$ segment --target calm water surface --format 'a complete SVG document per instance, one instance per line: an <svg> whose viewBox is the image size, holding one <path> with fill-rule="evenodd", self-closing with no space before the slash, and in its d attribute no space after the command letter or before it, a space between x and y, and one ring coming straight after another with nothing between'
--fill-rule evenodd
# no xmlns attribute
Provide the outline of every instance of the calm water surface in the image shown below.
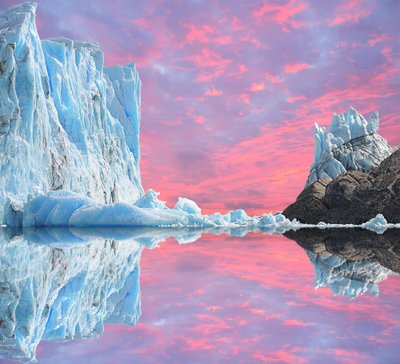
<svg viewBox="0 0 400 364"><path fill-rule="evenodd" d="M331 286L315 289L315 268L305 250L293 241L281 236L271 236L260 234L249 234L244 238L206 235L192 244L178 244L172 238L152 249L144 248L140 260L140 296L142 313L136 325L105 324L104 333L93 338L61 342L42 340L35 351L38 363L399 363L398 353L400 332L400 281L398 276L390 275L378 285L371 284L365 289L370 291L352 298L345 295L333 295ZM350 294L352 281L343 280L340 272L332 270L339 275L339 284L345 287L344 293ZM321 272L317 270L317 279L321 279ZM17 363L3 359L1 363Z"/></svg>

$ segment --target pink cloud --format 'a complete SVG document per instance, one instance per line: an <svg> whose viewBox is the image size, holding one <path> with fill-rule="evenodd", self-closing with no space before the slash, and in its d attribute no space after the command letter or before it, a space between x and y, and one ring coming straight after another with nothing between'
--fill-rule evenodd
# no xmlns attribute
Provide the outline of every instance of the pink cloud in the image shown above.
<svg viewBox="0 0 400 364"><path fill-rule="evenodd" d="M288 99L287 99L289 103L295 103L293 102L303 101L307 99L304 95L299 95L301 96L288 97Z"/></svg>
<svg viewBox="0 0 400 364"><path fill-rule="evenodd" d="M223 91L221 90L214 89L211 89L207 90L204 94L204 96L209 96L213 97L222 95L223 93Z"/></svg>
<svg viewBox="0 0 400 364"><path fill-rule="evenodd" d="M304 11L309 7L308 3L301 1L291 0L286 3L284 5L268 2L255 11L253 12L253 16L258 20L262 19L264 16L268 15L268 19L272 20L281 25L285 25L288 24L295 28L299 28L304 25L302 22L296 21L292 19L298 14Z"/></svg>
<svg viewBox="0 0 400 364"><path fill-rule="evenodd" d="M291 74L300 72L307 69L311 67L311 65L306 63L291 63L293 64L288 64L284 65L283 69L286 74Z"/></svg>
<svg viewBox="0 0 400 364"><path fill-rule="evenodd" d="M274 84L279 84L283 82L284 81L277 76L272 74L271 74L267 72L266 71L265 76L266 80Z"/></svg>
<svg viewBox="0 0 400 364"><path fill-rule="evenodd" d="M351 0L340 4L336 7L335 12L335 18L330 21L330 25L339 25L353 23L357 23L363 18L370 14L371 10L365 3L360 0Z"/></svg>
<svg viewBox="0 0 400 364"><path fill-rule="evenodd" d="M214 33L215 31L213 27L209 25L205 24L205 25L198 26L194 24L185 24L184 26L188 31L186 35L185 34L185 39L187 43L208 43L210 40L209 35Z"/></svg>
<svg viewBox="0 0 400 364"><path fill-rule="evenodd" d="M313 326L310 323L306 323L306 322L294 319L286 319L288 320L284 320L283 323L284 325L298 327L306 327Z"/></svg>
<svg viewBox="0 0 400 364"><path fill-rule="evenodd" d="M259 82L261 83L255 83L250 86L249 90L252 92L257 92L265 90L266 87L265 86L264 82Z"/></svg>
<svg viewBox="0 0 400 364"><path fill-rule="evenodd" d="M377 44L382 42L386 42L392 39L392 36L385 34L371 34L369 41L368 39L368 43L370 46L374 46Z"/></svg>

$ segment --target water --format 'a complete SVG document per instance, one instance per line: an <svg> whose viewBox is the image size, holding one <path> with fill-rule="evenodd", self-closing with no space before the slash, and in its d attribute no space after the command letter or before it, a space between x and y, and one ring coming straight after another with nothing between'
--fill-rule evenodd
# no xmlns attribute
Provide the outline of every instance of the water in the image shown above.
<svg viewBox="0 0 400 364"><path fill-rule="evenodd" d="M18 355L20 360L30 359L28 349L20 350L22 342L29 343L39 363L265 363L397 363L400 328L400 281L397 275L399 260L397 235L391 232L379 236L366 232L302 232L290 235L300 243L282 236L249 233L244 237L205 234L194 243L179 244L173 239L164 240L168 233L113 231L88 232L50 231L28 234L25 238L3 235L0 252L0 307L1 311L0 334L13 332L9 324L16 321L14 343L0 346L2 358ZM86 339L64 340L75 329L74 336L90 336ZM315 283L327 286L315 289ZM1 363L17 363L3 359ZM56 294L58 285L64 288ZM8 312L17 312L14 318ZM17 302L21 309L13 308Z"/></svg>

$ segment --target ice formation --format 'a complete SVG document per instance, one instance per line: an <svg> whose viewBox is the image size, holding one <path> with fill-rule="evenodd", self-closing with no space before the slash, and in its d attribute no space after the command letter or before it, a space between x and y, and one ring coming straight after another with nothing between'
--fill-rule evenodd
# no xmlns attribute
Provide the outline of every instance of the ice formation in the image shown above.
<svg viewBox="0 0 400 364"><path fill-rule="evenodd" d="M364 260L360 261L349 261L333 255L321 255L308 251L307 253L314 266L315 272L315 287L329 287L334 295L345 295L351 298L354 298L360 295L368 292L377 296L379 293L379 283L387 279L391 275L396 274L376 262Z"/></svg>
<svg viewBox="0 0 400 364"><path fill-rule="evenodd" d="M143 245L134 240L122 241L99 239L88 241L82 240L82 244L62 244L62 235L48 235L53 243L59 241L57 246L35 244L21 236L9 239L4 235L6 230L0 230L0 358L27 361L34 359L37 346L41 340L61 340L83 338L101 334L105 323L122 323L132 325L136 323L141 313L139 280L140 268L139 264ZM42 233L42 239L46 239L48 233Z"/></svg>
<svg viewBox="0 0 400 364"><path fill-rule="evenodd" d="M63 39L40 41L35 24L36 3L25 3L0 13L0 180L0 223L4 217L4 210L18 211L26 200L28 194L37 194L60 189L72 191L91 198L98 203L108 203L120 201L133 202L143 194L140 177L139 165L140 81L134 65L106 68L103 64L103 55L97 45Z"/></svg>
<svg viewBox="0 0 400 364"><path fill-rule="evenodd" d="M328 130L315 124L315 146L314 159L306 184L308 186L320 179L328 178L333 179L346 171L355 170L369 171L393 153L394 149L387 144L386 140L377 133L379 126L379 119L377 111L371 115L368 121L354 109L350 108L348 111L342 114L334 114L331 125Z"/></svg>
<svg viewBox="0 0 400 364"><path fill-rule="evenodd" d="M292 227L292 222L287 219L280 213L274 214L270 213L259 216L250 217L242 210L231 211L224 215L217 213L202 216L200 208L194 202L185 198L180 198L174 208L168 208L163 201L158 200L158 193L150 190L135 203L117 203L105 205L96 203L91 199L70 191L51 191L46 194L30 198L21 213L14 221L22 222L21 227L25 228L40 227L128 227L172 227L177 228L188 227L229 228L257 228L272 232L283 232Z"/></svg>

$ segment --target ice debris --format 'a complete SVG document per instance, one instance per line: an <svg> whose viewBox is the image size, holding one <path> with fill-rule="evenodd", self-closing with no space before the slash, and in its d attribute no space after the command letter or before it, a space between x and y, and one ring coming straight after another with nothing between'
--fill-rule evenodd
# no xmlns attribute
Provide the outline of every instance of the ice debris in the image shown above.
<svg viewBox="0 0 400 364"><path fill-rule="evenodd" d="M89 227L132 227L207 228L239 229L243 228L272 233L282 233L286 231L304 228L317 228L321 229L334 228L349 228L360 227L383 233L387 227L400 228L400 224L388 224L381 214L362 225L344 224L330 224L322 222L316 225L299 223L296 219L292 220L287 219L282 213L270 213L257 216L248 216L245 211L241 210L232 211L225 214L217 213L201 215L201 209L192 201L185 198L180 198L174 208L168 208L165 202L158 200L158 194L151 189L135 203L117 203L104 205L98 204L91 199L70 191L51 191L46 194L30 198L17 218L6 217L8 221L19 223L19 225L9 225L17 228L48 227L76 227L80 228Z"/></svg>

